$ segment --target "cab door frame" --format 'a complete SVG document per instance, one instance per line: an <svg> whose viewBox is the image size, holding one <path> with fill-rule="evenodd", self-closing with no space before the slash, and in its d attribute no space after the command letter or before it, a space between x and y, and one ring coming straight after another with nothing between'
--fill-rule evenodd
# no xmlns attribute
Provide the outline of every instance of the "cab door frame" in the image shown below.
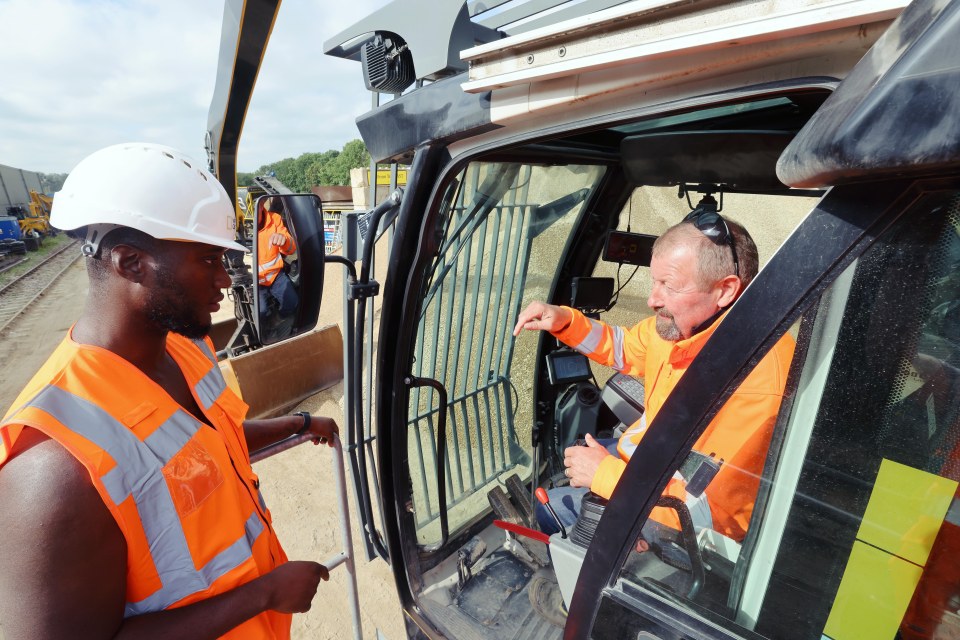
<svg viewBox="0 0 960 640"><path fill-rule="evenodd" d="M404 483L398 481L397 470L407 469L407 448L397 446L394 424L405 425L405 416L396 406L398 396L406 396L403 372L398 368L403 356L399 349L377 349L376 364L378 371L391 373L378 375L374 392L377 430L377 454L384 536L391 554L390 561L401 605L407 615L415 619L417 615L411 585L419 579L404 558L417 553L416 546L409 536L401 535L406 528L402 521L407 515L403 511L411 507ZM409 273L412 265L418 264L437 247L430 242L433 236L423 237L421 230L423 222L429 219L424 213L437 196L439 174L451 158L445 147L439 144L427 144L418 148L408 172L409 189L405 192L396 223L387 270L388 274ZM388 277L383 293L379 339L381 344L408 343L417 332L417 316L404 310L403 301L407 298L412 276L401 278ZM397 557L394 551L401 551L402 557ZM420 628L430 628L421 621Z"/></svg>
<svg viewBox="0 0 960 640"><path fill-rule="evenodd" d="M446 147L439 143L418 148L410 172L412 189L404 194L389 262L387 284L384 288L379 340L381 344L393 344L395 348L377 350L377 369L383 373L377 376L376 405L378 463L380 472L385 534L392 552L399 550L402 558L392 554L391 561L402 605L409 618L419 618L414 594L421 586L421 559L428 564L431 551L416 544L415 526L411 512L409 470L411 463L406 440L399 433L406 428L411 379L408 365L413 354L406 350L415 343L419 321L417 299L422 278L418 271L435 258L442 241L443 224L437 227L437 208L441 206L450 184L449 178L478 158L524 160L526 155L476 154L452 159ZM604 193L612 173L608 168L591 200ZM585 156L597 165L605 165L604 157ZM580 224L596 225L594 218L586 215ZM417 624L422 628L431 628L431 623L422 620ZM473 534L468 531L458 534L464 541Z"/></svg>

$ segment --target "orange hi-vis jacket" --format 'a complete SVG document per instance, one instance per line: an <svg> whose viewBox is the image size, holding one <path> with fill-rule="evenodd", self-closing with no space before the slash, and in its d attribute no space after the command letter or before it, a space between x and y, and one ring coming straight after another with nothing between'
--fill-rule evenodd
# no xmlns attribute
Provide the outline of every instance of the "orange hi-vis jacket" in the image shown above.
<svg viewBox="0 0 960 640"><path fill-rule="evenodd" d="M281 216L275 212L265 211L266 220L258 232L258 273L259 283L264 286L271 286L283 267L283 260L282 255L292 255L296 250L296 243L283 221ZM276 233L286 236L286 244L279 246L273 245L269 242L270 236Z"/></svg>
<svg viewBox="0 0 960 640"><path fill-rule="evenodd" d="M57 441L85 466L92 482L125 537L127 549L126 617L179 607L210 598L262 576L286 561L251 465L241 425L248 407L226 386L209 339L196 342L170 332L165 349L180 368L208 424L198 420L134 365L106 349L76 343L69 334L23 391L0 424L0 467L5 463L25 424ZM249 638L288 639L292 616L268 610L238 626L223 637L234 639Z"/></svg>
<svg viewBox="0 0 960 640"><path fill-rule="evenodd" d="M724 461L719 472L698 500L687 494L682 477L677 472L665 491L685 501L697 527L709 527L737 541L744 539L752 512L765 459L783 395L795 344L793 337L787 333L759 363L727 401L695 444L695 450L707 455L712 453ZM566 328L554 334L558 339L597 362L613 367L622 373L645 378L645 415L622 435L617 445L620 457L608 456L601 463L590 486L592 491L605 498L610 497L630 457L672 390L714 331L722 318L690 338L674 342L662 339L656 332L655 317L647 318L628 330L587 318L577 310L570 309L574 318ZM657 507L651 515L657 521L679 529L679 520L673 510Z"/></svg>

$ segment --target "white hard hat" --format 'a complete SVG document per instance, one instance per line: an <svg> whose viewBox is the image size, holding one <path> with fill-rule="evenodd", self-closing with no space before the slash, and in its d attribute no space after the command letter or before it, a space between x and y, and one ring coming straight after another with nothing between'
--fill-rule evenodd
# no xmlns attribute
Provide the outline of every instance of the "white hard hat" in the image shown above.
<svg viewBox="0 0 960 640"><path fill-rule="evenodd" d="M224 188L211 173L179 151L162 145L149 143L125 143L104 148L84 158L70 173L60 191L56 193L51 213L51 225L67 231L89 225L86 243L82 251L87 255L95 255L101 238L110 230L119 227L133 228L159 239L199 242L232 249L247 251L244 246L236 242L236 213Z"/></svg>

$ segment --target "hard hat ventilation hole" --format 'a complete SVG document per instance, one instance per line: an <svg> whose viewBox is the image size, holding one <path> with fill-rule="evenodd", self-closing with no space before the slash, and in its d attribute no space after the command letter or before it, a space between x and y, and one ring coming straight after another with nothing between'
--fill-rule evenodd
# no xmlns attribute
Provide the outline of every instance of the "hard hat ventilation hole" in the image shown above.
<svg viewBox="0 0 960 640"><path fill-rule="evenodd" d="M188 168L192 168L190 164L185 160L182 160L183 164Z"/></svg>
<svg viewBox="0 0 960 640"><path fill-rule="evenodd" d="M199 169L198 168L197 172L200 177L205 181L207 181L207 177L204 173L204 172Z"/></svg>
<svg viewBox="0 0 960 640"><path fill-rule="evenodd" d="M161 152L166 156L171 159L174 159L173 155L165 151Z"/></svg>

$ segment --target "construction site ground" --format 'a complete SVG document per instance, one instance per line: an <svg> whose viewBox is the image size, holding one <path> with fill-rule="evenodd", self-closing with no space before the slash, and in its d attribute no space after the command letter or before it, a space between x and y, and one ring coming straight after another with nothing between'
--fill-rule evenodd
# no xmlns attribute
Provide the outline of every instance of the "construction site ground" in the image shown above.
<svg viewBox="0 0 960 640"><path fill-rule="evenodd" d="M272 512L276 528L290 559L311 559L321 562L339 552L340 531L330 449L306 444L258 463L255 468L261 479L261 489ZM4 410L11 405L21 389L63 338L69 328L81 314L88 287L84 261L79 260L0 337L0 405ZM353 493L351 488L348 495L356 550L356 560L363 638L377 638L378 633L391 640L406 637L390 567L382 560L367 561L362 549ZM346 567L342 565L331 572L330 582L321 583L310 612L294 616L292 637L298 640L353 637ZM319 326L342 322L342 269L332 267L328 271ZM339 384L305 401L295 409L334 417L342 427L343 386Z"/></svg>

